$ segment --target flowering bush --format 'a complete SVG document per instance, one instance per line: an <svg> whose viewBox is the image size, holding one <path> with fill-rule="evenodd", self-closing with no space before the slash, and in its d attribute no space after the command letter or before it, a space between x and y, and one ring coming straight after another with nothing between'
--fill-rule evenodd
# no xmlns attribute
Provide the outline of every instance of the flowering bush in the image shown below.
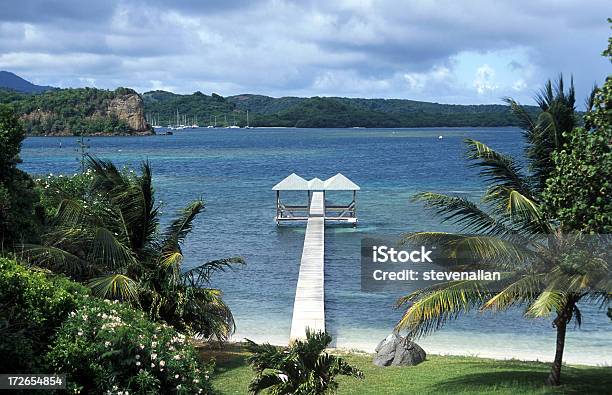
<svg viewBox="0 0 612 395"><path fill-rule="evenodd" d="M40 198L40 204L44 209L47 216L51 219L57 212L58 206L62 200L76 198L89 200L91 202L96 203L96 199L92 199L92 197L88 195L89 191L89 187L93 179L93 173L89 170L84 173L76 173L72 175L58 175L50 174L44 177L34 179Z"/></svg>
<svg viewBox="0 0 612 395"><path fill-rule="evenodd" d="M55 332L73 309L85 299L89 291L84 287L60 276L48 277L45 273L29 270L13 260L0 258L0 356L0 372L27 373L46 372L41 360L43 355Z"/></svg>
<svg viewBox="0 0 612 395"><path fill-rule="evenodd" d="M133 393L167 393L186 394L212 393L208 375L213 366L201 368L194 348L183 335L166 325L149 321L142 312L133 309L126 305L105 300L91 299L83 306L72 312L61 328L47 356L48 362L54 372L67 374L67 382L73 392L126 394Z"/></svg>

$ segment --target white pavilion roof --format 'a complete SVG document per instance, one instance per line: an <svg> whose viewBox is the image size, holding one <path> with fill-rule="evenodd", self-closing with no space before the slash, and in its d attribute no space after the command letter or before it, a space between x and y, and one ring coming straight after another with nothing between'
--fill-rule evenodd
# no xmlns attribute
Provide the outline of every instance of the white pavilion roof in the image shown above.
<svg viewBox="0 0 612 395"><path fill-rule="evenodd" d="M320 179L315 177L309 181L308 182L308 189L312 191L312 190L316 190L320 191L324 190L325 183L321 180Z"/></svg>
<svg viewBox="0 0 612 395"><path fill-rule="evenodd" d="M303 190L330 191L334 190L339 191L351 191L360 190L360 187L345 176L340 173L324 181L316 177L308 181L294 173L292 173L273 187L272 190L280 191L281 190Z"/></svg>
<svg viewBox="0 0 612 395"><path fill-rule="evenodd" d="M273 187L272 190L308 190L309 182L303 178L294 173L292 173Z"/></svg>
<svg viewBox="0 0 612 395"><path fill-rule="evenodd" d="M360 190L360 187L342 174L339 173L332 177L331 177L324 182L324 190L342 190L346 191L347 190L351 191L356 190Z"/></svg>

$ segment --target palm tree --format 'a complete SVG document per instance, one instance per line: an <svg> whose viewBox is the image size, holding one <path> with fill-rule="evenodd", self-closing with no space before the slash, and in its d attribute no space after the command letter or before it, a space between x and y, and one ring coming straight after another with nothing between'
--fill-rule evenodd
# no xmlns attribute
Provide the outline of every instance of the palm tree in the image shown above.
<svg viewBox="0 0 612 395"><path fill-rule="evenodd" d="M160 206L155 202L151 168L148 162L142 163L140 175L120 170L110 162L88 157L87 165L93 177L85 196L64 196L61 200L50 230L44 235L42 245L25 245L24 251L33 263L67 275L90 286L94 295L105 298L123 300L141 307L155 319L162 319L181 330L189 330L206 338L215 337L224 341L234 329L234 321L228 306L223 302L220 290L209 287L212 274L245 261L237 257L209 262L185 272L181 270L183 255L181 246L192 229L194 220L205 207L201 199L188 204L166 228L163 232L159 231Z"/></svg>
<svg viewBox="0 0 612 395"><path fill-rule="evenodd" d="M577 121L575 113L575 91L572 77L569 88L565 92L565 83L562 74L554 84L551 80L547 81L543 89L536 95L535 100L541 111L535 119L530 115L529 111L512 98L504 98L505 102L509 105L512 112L519 121L519 126L523 129L528 145L526 155L530 163L531 176L534 180L532 186L535 192L539 192L544 189L546 181L554 166L550 155L555 151L561 149L566 139L563 132L569 132L577 126Z"/></svg>
<svg viewBox="0 0 612 395"><path fill-rule="evenodd" d="M324 352L325 348L331 343L332 337L323 332L313 332L307 329L306 340L297 340L287 348L281 349L266 343L260 345L248 339L246 349L252 353L247 359L248 363L252 366L256 374L249 386L249 391L253 394L257 394L267 389L272 394L283 395L287 394L306 395L316 395L334 392L339 387L334 378L338 375L343 375L362 378L363 373L338 357Z"/></svg>
<svg viewBox="0 0 612 395"><path fill-rule="evenodd" d="M547 217L539 200L540 177L528 177L514 160L477 141L467 139L468 157L490 184L482 199L482 208L467 199L430 192L417 194L413 199L423 202L427 208L435 210L444 220L459 226L461 233L425 232L404 235L404 243L436 243L451 259L450 270L464 270L468 267L500 271L503 275L501 282L470 280L440 283L414 292L398 300L398 306L408 306L396 328L407 330L410 336L417 337L430 333L461 314L474 309L496 311L505 310L514 306L523 306L525 317L547 317L554 313L553 325L557 330L556 352L547 384L559 385L567 324L574 318L580 326L581 316L578 301L601 302L602 307L608 304L612 295L612 284L608 265L609 257L595 245L577 235L563 235L556 224ZM536 160L545 156L533 149L532 167L542 170L546 164Z"/></svg>

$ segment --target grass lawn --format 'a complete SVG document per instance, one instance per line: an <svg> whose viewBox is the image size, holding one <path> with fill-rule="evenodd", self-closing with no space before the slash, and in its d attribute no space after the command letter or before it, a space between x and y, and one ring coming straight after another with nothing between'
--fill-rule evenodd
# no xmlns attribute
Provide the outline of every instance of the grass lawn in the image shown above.
<svg viewBox="0 0 612 395"><path fill-rule="evenodd" d="M419 365L412 367L396 367L378 368L371 363L371 356L356 354L342 355L348 362L362 370L366 376L363 380L341 377L338 394L442 394L446 393L459 394L485 393L504 394L612 394L612 367L567 366L562 369L562 380L565 384L557 388L545 387L543 383L549 372L549 365L537 362L501 361L471 357L459 357L428 355L427 360ZM228 345L222 350L202 350L202 359L207 360L214 356L217 362L217 371L213 378L213 384L220 394L247 394L248 383L253 376L252 370L245 362L246 352L238 345Z"/></svg>

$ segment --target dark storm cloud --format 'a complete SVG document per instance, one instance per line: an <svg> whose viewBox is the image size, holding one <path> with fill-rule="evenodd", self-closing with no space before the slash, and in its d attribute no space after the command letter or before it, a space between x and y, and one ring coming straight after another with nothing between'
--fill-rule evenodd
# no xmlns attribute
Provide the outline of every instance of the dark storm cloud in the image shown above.
<svg viewBox="0 0 612 395"><path fill-rule="evenodd" d="M609 73L609 63L599 56L609 32L605 19L612 9L605 1L592 1L586 6L580 1L435 2L427 1L239 1L161 1L49 1L11 0L2 2L0 16L0 69L8 69L41 83L72 86L93 84L102 87L126 85L142 90L162 88L185 92L214 90L224 94L251 92L279 95L290 94L310 95L323 94L362 96L404 97L452 102L492 102L507 94L527 100L545 79L561 72L574 73L579 90Z"/></svg>

